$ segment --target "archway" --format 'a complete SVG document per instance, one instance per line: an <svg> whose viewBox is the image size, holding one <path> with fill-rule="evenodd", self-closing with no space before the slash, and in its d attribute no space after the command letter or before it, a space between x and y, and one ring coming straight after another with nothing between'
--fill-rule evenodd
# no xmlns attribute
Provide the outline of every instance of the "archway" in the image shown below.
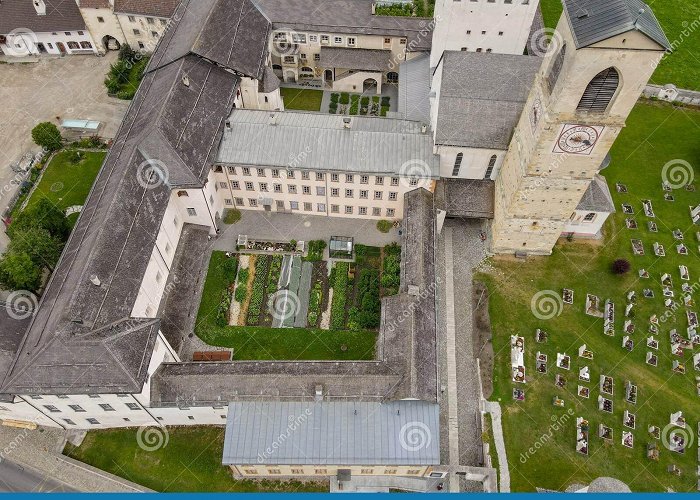
<svg viewBox="0 0 700 500"><path fill-rule="evenodd" d="M330 69L326 69L324 73L324 79L327 83L331 83L333 80L333 70Z"/></svg>
<svg viewBox="0 0 700 500"><path fill-rule="evenodd" d="M287 82L296 82L297 80L296 72L289 70L285 72L285 76L284 81Z"/></svg>
<svg viewBox="0 0 700 500"><path fill-rule="evenodd" d="M378 84L377 80L376 80L372 78L369 78L363 81L363 93L375 93L377 92Z"/></svg>
<svg viewBox="0 0 700 500"><path fill-rule="evenodd" d="M102 44L105 50L109 51L112 50L116 51L121 48L121 44L116 38L109 35L105 35L102 39Z"/></svg>

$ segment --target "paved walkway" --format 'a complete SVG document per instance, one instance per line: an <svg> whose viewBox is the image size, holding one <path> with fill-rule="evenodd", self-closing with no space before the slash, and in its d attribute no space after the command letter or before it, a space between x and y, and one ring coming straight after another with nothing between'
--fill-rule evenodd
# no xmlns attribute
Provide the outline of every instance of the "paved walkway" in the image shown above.
<svg viewBox="0 0 700 500"><path fill-rule="evenodd" d="M484 401L484 409L491 414L492 420L492 430L494 437L499 464L499 489L501 493L510 492L510 480L508 463L502 428L500 404L498 402Z"/></svg>
<svg viewBox="0 0 700 500"><path fill-rule="evenodd" d="M232 226L223 225L221 234L217 238L213 246L214 250L230 251L235 249L238 235L247 234L252 239L279 241L289 241L293 239L299 241L306 241L322 239L328 242L331 236L346 236L353 237L355 244L361 244L373 246L384 246L393 242L399 242L400 238L397 230L393 229L385 234L377 231L375 219L345 218L310 215L298 213L282 213L246 210L241 210L242 216L241 220Z"/></svg>
<svg viewBox="0 0 700 500"><path fill-rule="evenodd" d="M59 429L42 428L35 430L29 430L0 426L0 448L3 458L35 471L47 480L65 484L69 488L84 492L142 492L151 491L146 488L62 455L62 451L65 443L66 433Z"/></svg>

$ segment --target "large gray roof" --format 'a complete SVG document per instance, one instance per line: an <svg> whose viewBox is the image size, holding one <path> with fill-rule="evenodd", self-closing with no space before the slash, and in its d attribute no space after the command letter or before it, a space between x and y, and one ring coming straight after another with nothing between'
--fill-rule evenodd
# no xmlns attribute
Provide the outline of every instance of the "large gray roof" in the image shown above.
<svg viewBox="0 0 700 500"><path fill-rule="evenodd" d="M564 8L577 48L586 47L596 43L630 31L639 31L658 43L664 49L670 49L671 46L652 10L647 4L640 0L563 0Z"/></svg>
<svg viewBox="0 0 700 500"><path fill-rule="evenodd" d="M422 132L420 123L398 119L352 116L350 129L344 128L343 116L308 112L292 112L274 113L274 124L271 123L271 112L258 110L234 109L229 118L230 126L224 133L218 153L217 163L287 167L294 161L296 168L395 174L402 173L402 166L408 163L421 161L430 166L434 178L439 174L439 157L433 154L433 144L431 134Z"/></svg>
<svg viewBox="0 0 700 500"><path fill-rule="evenodd" d="M577 210L582 210L615 213L615 208L614 203L606 181L602 176L596 175L585 192L577 207Z"/></svg>
<svg viewBox="0 0 700 500"><path fill-rule="evenodd" d="M439 405L415 400L405 400L385 403L353 402L236 402L229 404L223 455L223 465L267 464L314 465L438 465L440 461L439 444Z"/></svg>
<svg viewBox="0 0 700 500"><path fill-rule="evenodd" d="M1 0L0 5L0 34L7 34L16 29L23 28L37 33L44 32L85 30L85 23L75 1L55 0L45 0L46 10L46 15L38 15L31 0Z"/></svg>
<svg viewBox="0 0 700 500"><path fill-rule="evenodd" d="M442 178L438 183L438 191L448 217L473 218L486 218L490 219L494 218L495 192L495 182L488 179L474 179Z"/></svg>
<svg viewBox="0 0 700 500"><path fill-rule="evenodd" d="M506 150L518 121L536 74L541 64L541 58L527 56L459 51L444 51L442 63L442 82L440 91L435 144L481 148Z"/></svg>
<svg viewBox="0 0 700 500"><path fill-rule="evenodd" d="M402 62L399 67L398 104L398 111L401 117L405 119L420 121L426 123L430 123L430 90L431 84L430 55L422 54L407 61Z"/></svg>
<svg viewBox="0 0 700 500"><path fill-rule="evenodd" d="M309 31L316 32L379 35L407 37L406 50L411 51L425 51L431 48L433 20L426 18L380 16L372 14L372 0L324 0L313 3L303 0L255 0L261 9L272 22L274 29L289 29L301 32Z"/></svg>
<svg viewBox="0 0 700 500"><path fill-rule="evenodd" d="M335 47L325 47L321 47L319 66L323 68L340 68L358 70L386 72L392 69L390 64L392 52L388 50L372 49L359 49Z"/></svg>

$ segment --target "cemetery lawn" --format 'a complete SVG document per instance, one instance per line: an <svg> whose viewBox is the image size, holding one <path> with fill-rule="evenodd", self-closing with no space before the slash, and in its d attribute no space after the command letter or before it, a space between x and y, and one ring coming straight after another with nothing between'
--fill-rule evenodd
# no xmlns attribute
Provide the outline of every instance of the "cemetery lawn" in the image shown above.
<svg viewBox="0 0 700 500"><path fill-rule="evenodd" d="M320 111L321 103L323 95L323 91L319 90L302 89L282 87L280 91L283 98L285 109L292 110L315 111Z"/></svg>
<svg viewBox="0 0 700 500"><path fill-rule="evenodd" d="M700 65L697 60L697 55L700 51L700 28L697 24L700 17L700 3L683 0L666 0L662 2L651 2L647 0L673 47L673 52L665 57L651 78L651 83L662 85L672 83L679 87L694 90L700 90ZM544 0L540 2L545 26L551 28L556 26L563 8L560 0Z"/></svg>
<svg viewBox="0 0 700 500"><path fill-rule="evenodd" d="M695 491L697 484L697 430L700 400L696 392L691 352L699 352L698 347L684 351L685 375L673 374L671 364L677 357L670 354L669 329L676 328L685 339L687 323L680 287L679 263L688 266L691 285L700 279L700 262L695 234L700 228L691 224L688 206L699 201L698 191L674 190L675 202L664 201L661 185L661 167L670 160L683 159L695 166L695 186L700 191L700 151L697 147L700 112L649 102L637 104L611 152L612 164L604 170L617 210L606 222L604 243L559 242L550 257L532 257L524 261L504 257L493 259L494 270L476 277L488 284L495 357L493 400L501 401L512 491L533 491L538 487L562 490L573 483L587 484L598 476L612 476L627 482L633 491ZM649 425L665 428L671 413L681 410L687 418L689 434L694 437L683 456L670 451L646 432ZM574 289L574 305L564 305L560 315L548 320L539 320L531 313L531 300L538 291L551 290L561 294L562 287ZM681 303L676 313L658 328L659 351L646 348L650 315L665 313L660 276L666 272L672 276L675 299ZM603 335L603 319L584 315L586 292L615 302L615 337ZM525 337L527 384L513 384L510 374L510 334ZM626 297L629 290L636 290L634 349L629 353L621 347ZM597 410L600 374L614 377L613 415ZM579 415L590 422L589 456L575 453L575 420ZM633 450L621 446L623 412L627 409L637 416ZM590 399L577 397L578 369L588 365L592 381L580 384L590 388ZM681 228L691 255L678 256L671 230ZM623 202L632 204L639 229L628 230L620 207ZM632 265L631 271L623 277L611 274L610 265L617 258L626 258ZM637 405L625 403L625 381L630 380L638 386ZM540 374L535 371L535 355L538 350L548 355L548 374ZM614 441L608 445L597 435L600 422L614 429ZM652 441L660 447L660 459L657 463L646 458L646 445ZM571 356L571 371L556 368L557 352ZM645 256L633 256L630 238L639 238L644 242ZM657 218L648 219L642 211L642 198L651 200ZM527 401L516 404L511 397L514 386L525 389ZM585 343L594 354L594 360L578 358L578 347ZM659 355L659 365L653 368L644 362L647 350ZM541 328L549 333L548 343L535 343L535 329ZM652 245L656 240L664 245L667 257L655 258ZM554 387L555 374L562 374L568 382L563 390ZM666 471L671 463L683 470L679 478ZM564 409L552 406L554 395L565 399ZM647 220L656 221L659 233L647 231ZM615 182L625 183L629 193L617 193ZM653 289L655 297L649 300L641 295L644 288ZM650 279L638 279L640 267L650 272ZM699 311L700 293L694 292L695 311ZM528 448L537 449L528 455Z"/></svg>
<svg viewBox="0 0 700 500"><path fill-rule="evenodd" d="M153 451L146 451L138 446L136 428L114 429L88 432L80 448L67 444L64 450L65 455L159 492L319 492L329 490L326 482L272 481L237 480L232 478L230 468L222 466L224 427L167 427L167 445Z"/></svg>

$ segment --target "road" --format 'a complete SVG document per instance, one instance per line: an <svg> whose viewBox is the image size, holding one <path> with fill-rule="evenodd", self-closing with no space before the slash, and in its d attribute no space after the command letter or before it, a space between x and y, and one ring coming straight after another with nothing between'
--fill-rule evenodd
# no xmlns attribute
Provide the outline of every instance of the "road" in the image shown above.
<svg viewBox="0 0 700 500"><path fill-rule="evenodd" d="M42 475L34 470L30 470L7 460L0 461L0 492L73 492L77 491L61 483Z"/></svg>

